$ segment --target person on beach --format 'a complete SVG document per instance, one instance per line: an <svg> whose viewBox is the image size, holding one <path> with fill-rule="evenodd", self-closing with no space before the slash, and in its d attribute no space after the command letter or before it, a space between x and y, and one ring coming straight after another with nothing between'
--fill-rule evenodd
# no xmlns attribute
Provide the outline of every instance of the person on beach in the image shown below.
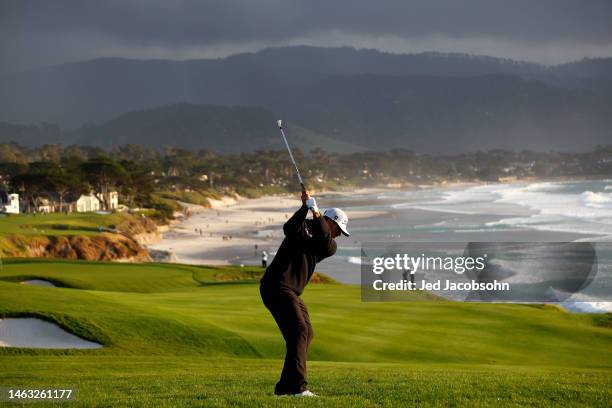
<svg viewBox="0 0 612 408"><path fill-rule="evenodd" d="M264 268L268 267L267 266L268 257L268 253L264 250L262 252L261 260L263 269Z"/></svg>
<svg viewBox="0 0 612 408"><path fill-rule="evenodd" d="M337 208L329 208L321 215L314 198L310 197L305 189L302 193L302 207L282 226L285 236L275 256L260 281L260 292L264 305L271 313L281 332L286 343L286 353L283 370L274 391L276 395L290 395L304 397L317 396L307 389L307 374L306 365L307 351L313 336L313 331L306 306L300 296L314 273L315 265L324 259L335 254L337 247L335 239L342 234L349 236L347 228L348 218L344 212ZM313 215L313 219L306 219L309 209Z"/></svg>

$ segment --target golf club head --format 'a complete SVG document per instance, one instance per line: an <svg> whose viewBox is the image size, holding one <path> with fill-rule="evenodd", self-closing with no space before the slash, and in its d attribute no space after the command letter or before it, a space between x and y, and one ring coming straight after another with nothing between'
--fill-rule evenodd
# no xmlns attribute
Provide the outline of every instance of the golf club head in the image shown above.
<svg viewBox="0 0 612 408"><path fill-rule="evenodd" d="M281 128L282 130L282 120L277 120L277 124L280 130Z"/></svg>

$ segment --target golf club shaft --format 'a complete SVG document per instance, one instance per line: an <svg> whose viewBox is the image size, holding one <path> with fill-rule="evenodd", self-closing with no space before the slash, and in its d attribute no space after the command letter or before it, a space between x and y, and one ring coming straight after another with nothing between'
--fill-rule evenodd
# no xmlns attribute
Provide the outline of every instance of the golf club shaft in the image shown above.
<svg viewBox="0 0 612 408"><path fill-rule="evenodd" d="M280 131L292 162L295 168L297 176L299 180L302 190L303 191L307 190L306 189L304 184L296 162L294 158L286 137L283 130L282 126L279 126Z"/></svg>

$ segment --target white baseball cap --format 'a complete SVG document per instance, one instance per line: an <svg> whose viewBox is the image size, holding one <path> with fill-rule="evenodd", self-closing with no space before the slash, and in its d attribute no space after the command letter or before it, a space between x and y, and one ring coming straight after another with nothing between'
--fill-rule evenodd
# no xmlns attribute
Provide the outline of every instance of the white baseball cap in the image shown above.
<svg viewBox="0 0 612 408"><path fill-rule="evenodd" d="M329 208L324 211L324 217L328 218L332 220L337 224L344 235L351 236L347 230L348 218L344 211L338 208Z"/></svg>

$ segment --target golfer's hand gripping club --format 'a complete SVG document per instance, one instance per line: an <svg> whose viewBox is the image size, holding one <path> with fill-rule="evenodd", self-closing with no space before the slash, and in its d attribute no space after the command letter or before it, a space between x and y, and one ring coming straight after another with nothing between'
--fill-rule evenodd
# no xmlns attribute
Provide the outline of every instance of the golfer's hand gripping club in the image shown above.
<svg viewBox="0 0 612 408"><path fill-rule="evenodd" d="M305 203L308 209L312 211L315 216L318 212L319 214L319 209L317 205L316 201L314 197L309 197L306 201Z"/></svg>
<svg viewBox="0 0 612 408"><path fill-rule="evenodd" d="M320 216L319 208L318 207L314 198L310 197L308 190L303 189L302 193L301 198L303 205L304 205L314 214L312 215L316 217Z"/></svg>

